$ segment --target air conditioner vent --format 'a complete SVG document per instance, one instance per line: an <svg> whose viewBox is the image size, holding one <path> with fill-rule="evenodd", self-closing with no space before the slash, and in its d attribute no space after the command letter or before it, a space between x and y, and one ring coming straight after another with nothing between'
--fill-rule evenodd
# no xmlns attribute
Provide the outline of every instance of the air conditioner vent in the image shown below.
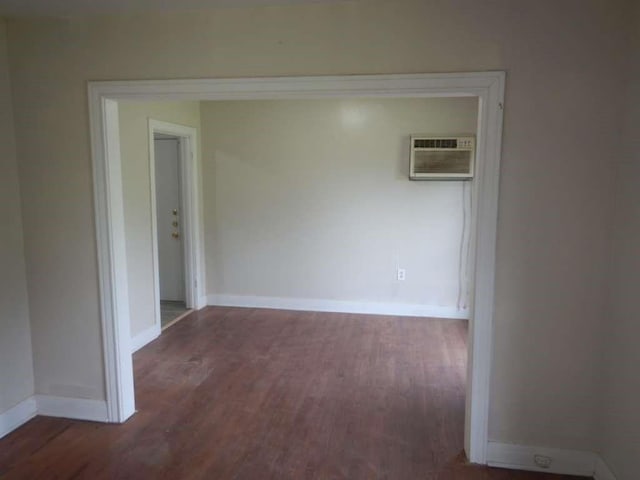
<svg viewBox="0 0 640 480"><path fill-rule="evenodd" d="M414 139L414 148L426 148L430 149L437 148L457 148L458 144L457 139Z"/></svg>

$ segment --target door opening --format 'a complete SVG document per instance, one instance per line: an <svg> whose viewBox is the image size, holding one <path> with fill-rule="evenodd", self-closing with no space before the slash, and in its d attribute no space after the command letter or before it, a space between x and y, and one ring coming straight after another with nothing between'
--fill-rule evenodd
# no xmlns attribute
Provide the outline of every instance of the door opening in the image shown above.
<svg viewBox="0 0 640 480"><path fill-rule="evenodd" d="M89 98L96 220L96 230L100 280L100 300L103 334L107 413L110 422L123 422L135 412L135 398L129 328L125 241L117 102L124 99L147 100L226 100L349 97L419 97L472 96L480 98L478 119L476 160L479 165L473 195L475 207L471 213L471 278L475 279L470 305L470 328L467 399L465 421L465 450L471 463L487 463L491 360L492 351L498 192L505 77L504 72L471 72L466 73L443 74L300 77L98 82L89 82ZM186 225L192 224L199 229L203 219L194 213L189 220L189 207L199 210L199 195L193 195L186 206L185 243L195 242L197 249L185 248L191 257L185 263L187 302L203 285L200 271L188 271L192 267L201 265L193 259L196 251L200 261L203 240ZM195 188L197 177L195 167L185 179ZM205 291L201 289L197 307L206 305ZM159 130L170 135L175 132Z"/></svg>
<svg viewBox="0 0 640 480"><path fill-rule="evenodd" d="M183 318L194 309L200 308L203 302L198 293L198 278L199 272L197 239L199 235L196 207L197 203L195 158L196 132L195 128L149 119L149 173L151 188L152 245L154 264L156 334Z"/></svg>
<svg viewBox="0 0 640 480"><path fill-rule="evenodd" d="M158 133L154 133L155 190L158 257L159 294L161 323L161 329L166 328L185 316L190 310L186 303L184 234L182 217L183 213L181 178L180 137Z"/></svg>

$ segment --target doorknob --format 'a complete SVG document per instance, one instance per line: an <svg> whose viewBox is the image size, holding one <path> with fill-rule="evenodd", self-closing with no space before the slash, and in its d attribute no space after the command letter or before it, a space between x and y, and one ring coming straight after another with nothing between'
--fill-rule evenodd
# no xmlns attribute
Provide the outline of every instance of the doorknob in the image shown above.
<svg viewBox="0 0 640 480"><path fill-rule="evenodd" d="M178 232L172 232L172 236L173 238L178 239L180 236Z"/></svg>

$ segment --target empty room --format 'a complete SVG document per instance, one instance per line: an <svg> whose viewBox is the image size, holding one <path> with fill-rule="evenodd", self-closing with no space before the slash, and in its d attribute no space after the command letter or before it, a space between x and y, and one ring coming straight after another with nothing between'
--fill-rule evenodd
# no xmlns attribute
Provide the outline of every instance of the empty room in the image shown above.
<svg viewBox="0 0 640 480"><path fill-rule="evenodd" d="M639 272L638 158L640 9L634 0L487 1L285 0L80 1L0 0L0 175L3 219L0 286L0 479L46 479L556 479L635 480L639 476L640 436L636 293Z"/></svg>

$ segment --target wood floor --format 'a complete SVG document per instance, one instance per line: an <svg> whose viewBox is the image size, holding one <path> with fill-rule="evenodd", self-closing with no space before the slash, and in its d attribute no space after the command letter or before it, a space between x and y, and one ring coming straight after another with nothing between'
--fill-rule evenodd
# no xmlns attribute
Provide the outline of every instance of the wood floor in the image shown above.
<svg viewBox="0 0 640 480"><path fill-rule="evenodd" d="M351 479L427 480L560 479L565 477L467 466L462 455L466 348L466 324L461 321L215 307L192 313L134 356L138 413L122 426L38 417L0 441L0 478L5 479Z"/></svg>

